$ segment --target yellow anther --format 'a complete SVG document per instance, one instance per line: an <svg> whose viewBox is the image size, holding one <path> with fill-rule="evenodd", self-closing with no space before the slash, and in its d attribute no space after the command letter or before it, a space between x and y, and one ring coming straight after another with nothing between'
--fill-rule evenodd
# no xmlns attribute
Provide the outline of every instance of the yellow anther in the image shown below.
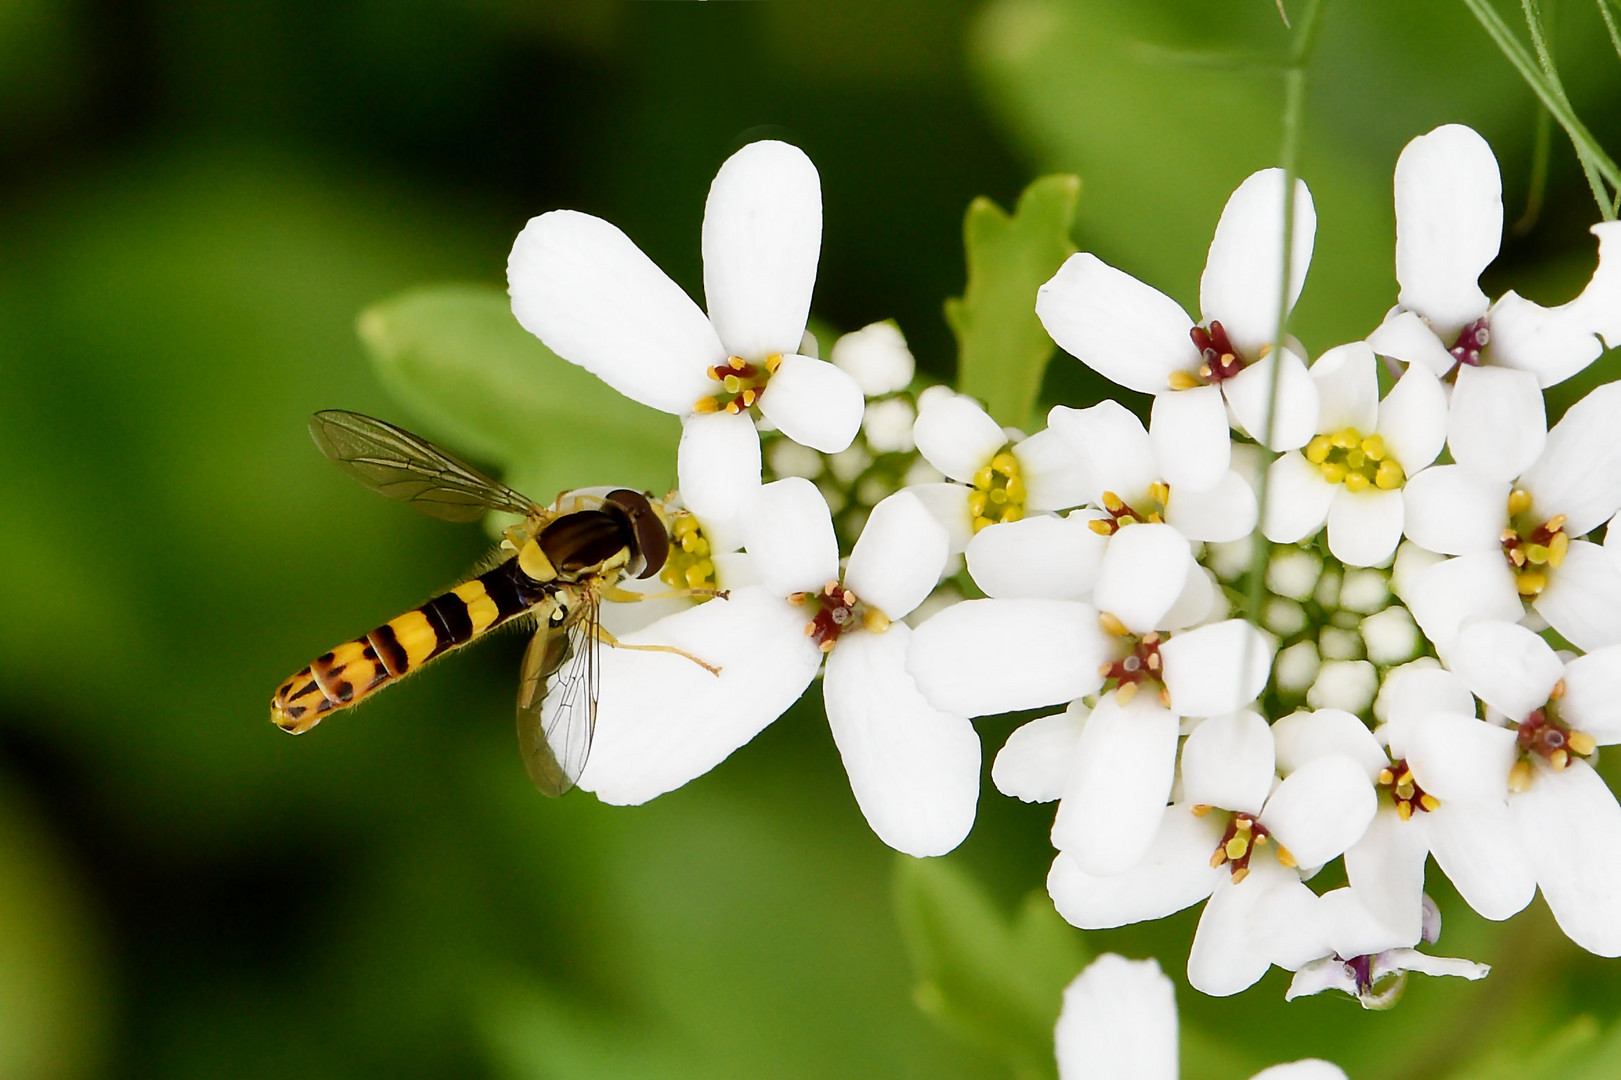
<svg viewBox="0 0 1621 1080"><path fill-rule="evenodd" d="M1125 504L1119 496L1112 491L1106 491L1102 493L1101 500L1105 509L1113 513L1118 513L1125 508Z"/></svg>
<svg viewBox="0 0 1621 1080"><path fill-rule="evenodd" d="M1565 749L1561 748L1554 751L1549 755L1549 761L1553 768L1557 770L1561 770L1568 766L1569 760L1569 754Z"/></svg>
<svg viewBox="0 0 1621 1080"><path fill-rule="evenodd" d="M991 488L994 478L993 468L990 464L986 464L976 471L973 478L973 484L976 488L987 490Z"/></svg>
<svg viewBox="0 0 1621 1080"><path fill-rule="evenodd" d="M719 403L713 398L706 397L698 399L693 406L695 413L704 414L719 412L720 407Z"/></svg>
<svg viewBox="0 0 1621 1080"><path fill-rule="evenodd" d="M999 507L1008 503L1009 499L1006 489L994 488L987 493L989 503Z"/></svg>
<svg viewBox="0 0 1621 1080"><path fill-rule="evenodd" d="M1564 679L1560 679L1554 686L1550 692L1549 696L1550 700L1558 700L1564 696L1567 691L1567 687Z"/></svg>
<svg viewBox="0 0 1621 1080"><path fill-rule="evenodd" d="M1269 836L1265 834L1261 834L1254 838L1253 842L1256 847L1264 846L1269 841Z"/></svg>
<svg viewBox="0 0 1621 1080"><path fill-rule="evenodd" d="M1130 631L1117 616L1109 612L1101 612L1099 616L1100 626L1110 635L1122 637L1130 635Z"/></svg>
<svg viewBox="0 0 1621 1080"><path fill-rule="evenodd" d="M1597 747L1596 738L1586 732L1572 731L1567 739L1570 750L1577 754L1585 756L1592 754Z"/></svg>
<svg viewBox="0 0 1621 1080"><path fill-rule="evenodd" d="M1521 759L1512 767L1508 778L1508 786L1512 791L1521 792L1528 790L1533 776L1532 767L1529 761Z"/></svg>
<svg viewBox="0 0 1621 1080"><path fill-rule="evenodd" d="M1331 434L1329 438L1333 447L1342 450L1348 450L1359 445L1361 440L1360 434L1353 428L1347 428Z"/></svg>
<svg viewBox="0 0 1621 1080"><path fill-rule="evenodd" d="M1349 469L1356 470L1360 470L1368 462L1368 457L1358 446L1347 451L1345 457L1346 464Z"/></svg>
<svg viewBox="0 0 1621 1080"><path fill-rule="evenodd" d="M1022 506L1015 504L1010 504L1004 508L1000 520L1003 522L1011 522L1021 520L1025 515Z"/></svg>
<svg viewBox="0 0 1621 1080"><path fill-rule="evenodd" d="M1243 857L1249 850L1249 841L1247 836L1235 835L1227 841L1224 847L1224 851L1229 861L1235 861Z"/></svg>
<svg viewBox="0 0 1621 1080"><path fill-rule="evenodd" d="M1319 467L1324 479L1331 484L1338 484L1344 482L1346 471L1342 465L1332 462L1324 462Z"/></svg>
<svg viewBox="0 0 1621 1080"><path fill-rule="evenodd" d="M1253 821L1244 817L1237 817L1234 822L1235 828L1246 833L1252 830L1253 825Z"/></svg>
<svg viewBox="0 0 1621 1080"><path fill-rule="evenodd" d="M1366 437L1362 440L1360 448L1367 458L1376 461L1382 460L1387 452L1382 436L1375 434Z"/></svg>
<svg viewBox="0 0 1621 1080"><path fill-rule="evenodd" d="M875 608L869 608L862 617L863 628L871 632L880 633L887 631L891 625L891 620L881 611Z"/></svg>
<svg viewBox="0 0 1621 1080"><path fill-rule="evenodd" d="M1441 804L1439 799L1427 793L1420 796L1419 800L1419 805L1428 812L1433 812L1439 808Z"/></svg>
<svg viewBox="0 0 1621 1080"><path fill-rule="evenodd" d="M1192 373L1178 370L1172 372L1168 378L1168 384L1172 390L1186 390L1196 388L1202 385L1202 381Z"/></svg>
<svg viewBox="0 0 1621 1080"><path fill-rule="evenodd" d="M1142 636L1142 642L1146 645L1153 645L1158 643L1160 639L1159 633L1155 631L1149 631Z"/></svg>
<svg viewBox="0 0 1621 1080"><path fill-rule="evenodd" d="M1305 448L1304 455L1312 464L1321 465L1327 458L1332 448L1328 436L1320 434L1311 439Z"/></svg>
<svg viewBox="0 0 1621 1080"><path fill-rule="evenodd" d="M1569 548L1569 537L1564 531L1558 531L1549 542L1547 560L1549 565L1556 568L1562 565Z"/></svg>
<svg viewBox="0 0 1621 1080"><path fill-rule="evenodd" d="M1287 848L1279 845L1277 849L1277 858L1280 864L1289 868L1293 868L1298 865L1297 861Z"/></svg>
<svg viewBox="0 0 1621 1080"><path fill-rule="evenodd" d="M1210 804L1194 804L1191 808L1191 812L1197 817L1203 817L1209 814L1213 808Z"/></svg>
<svg viewBox="0 0 1621 1080"><path fill-rule="evenodd" d="M1509 550L1508 555L1509 559L1514 564L1516 568L1523 567L1526 561L1525 553L1517 547Z"/></svg>
<svg viewBox="0 0 1621 1080"><path fill-rule="evenodd" d="M1152 499L1163 507L1168 501L1170 490L1168 485L1162 481L1157 481L1149 486L1149 494Z"/></svg>
<svg viewBox="0 0 1621 1080"><path fill-rule="evenodd" d="M1567 516L1563 514L1558 514L1548 520L1544 526L1550 533L1562 530L1567 520Z"/></svg>
<svg viewBox="0 0 1621 1080"><path fill-rule="evenodd" d="M1116 528L1111 521L1100 519L1090 519L1087 526L1093 531L1101 535L1112 535Z"/></svg>
<svg viewBox="0 0 1621 1080"><path fill-rule="evenodd" d="M729 366L736 371L742 371L747 366L746 362L741 357L735 356L731 356L728 360Z"/></svg>
<svg viewBox="0 0 1621 1080"><path fill-rule="evenodd" d="M1134 697L1139 687L1138 683L1133 682L1120 684L1115 691L1117 703L1122 706L1128 704Z"/></svg>
<svg viewBox="0 0 1621 1080"><path fill-rule="evenodd" d="M765 359L765 366L768 373L774 374L778 369L782 362L782 355L774 353L768 355Z"/></svg>
<svg viewBox="0 0 1621 1080"><path fill-rule="evenodd" d="M1199 376L1204 380L1209 380L1213 373L1210 364L1201 364L1198 370Z"/></svg>
<svg viewBox="0 0 1621 1080"><path fill-rule="evenodd" d="M995 472L1007 477L1015 475L1018 470L1017 460L1012 454L1003 452L996 455L991 462L991 467Z"/></svg>
<svg viewBox="0 0 1621 1080"><path fill-rule="evenodd" d="M728 414L737 415L742 411L742 407L738 401L734 399L725 405L725 410Z"/></svg>
<svg viewBox="0 0 1621 1080"><path fill-rule="evenodd" d="M1099 665L1098 670L1100 676L1107 678L1112 670L1112 663L1106 662Z"/></svg>
<svg viewBox="0 0 1621 1080"><path fill-rule="evenodd" d="M1167 709L1171 709L1171 697L1168 688L1162 685L1158 693L1158 700L1160 705Z"/></svg>
<svg viewBox="0 0 1621 1080"><path fill-rule="evenodd" d="M1404 822L1410 820L1412 815L1412 807L1410 802L1405 800L1398 800L1395 805L1398 816Z"/></svg>
<svg viewBox="0 0 1621 1080"><path fill-rule="evenodd" d="M1393 490L1401 487L1405 480L1405 475L1402 469L1394 460L1386 458L1380 461L1374 478L1376 486L1382 490Z"/></svg>
<svg viewBox="0 0 1621 1080"><path fill-rule="evenodd" d="M1210 857L1209 864L1211 868L1216 868L1222 865L1225 860L1223 848L1218 847Z"/></svg>
<svg viewBox="0 0 1621 1080"><path fill-rule="evenodd" d="M1007 481L1005 489L1008 499L1015 503L1022 503L1026 497L1026 490L1021 478L1017 476L1012 476Z"/></svg>
<svg viewBox="0 0 1621 1080"><path fill-rule="evenodd" d="M988 497L986 492L979 490L969 492L968 499L968 506L971 514L977 517L983 515L988 505Z"/></svg>
<svg viewBox="0 0 1621 1080"><path fill-rule="evenodd" d="M1371 481L1364 473L1357 471L1347 471L1344 477L1343 483L1347 490L1353 492L1359 492L1365 490L1371 485Z"/></svg>
<svg viewBox="0 0 1621 1080"><path fill-rule="evenodd" d="M1382 769L1378 777L1378 783L1384 786L1388 786L1394 783L1394 776L1391 768Z"/></svg>
<svg viewBox="0 0 1621 1080"><path fill-rule="evenodd" d="M1238 885L1249 875L1249 871L1247 867L1243 867L1234 870L1231 874L1230 880L1233 885Z"/></svg>
<svg viewBox="0 0 1621 1080"><path fill-rule="evenodd" d="M975 516L972 520L972 531L976 534L991 525L995 523L992 519L982 516Z"/></svg>
<svg viewBox="0 0 1621 1080"><path fill-rule="evenodd" d="M1537 596L1546 588L1548 578L1544 572L1533 570L1522 570L1517 576L1517 591L1522 596Z"/></svg>
<svg viewBox="0 0 1621 1080"><path fill-rule="evenodd" d="M1510 494L1508 500L1508 512L1510 517L1517 517L1530 509L1532 501L1530 493L1522 489L1515 489Z"/></svg>

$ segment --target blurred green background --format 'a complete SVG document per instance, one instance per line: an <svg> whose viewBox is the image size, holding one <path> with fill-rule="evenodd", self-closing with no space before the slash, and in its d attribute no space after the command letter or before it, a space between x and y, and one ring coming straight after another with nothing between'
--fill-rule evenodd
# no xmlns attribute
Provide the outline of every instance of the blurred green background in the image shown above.
<svg viewBox="0 0 1621 1080"><path fill-rule="evenodd" d="M1202 257L1226 194L1277 155L1282 79L1243 56L1280 57L1289 39L1270 0L1034 0L691 4L526 4L500 0L0 0L0 994L0 1077L998 1077L1006 1065L933 1025L912 1001L914 978L892 901L896 861L861 821L814 696L702 781L634 810L535 795L514 752L510 718L520 640L503 636L297 741L266 723L269 692L310 657L443 588L483 554L484 537L369 496L320 459L304 430L309 412L339 406L412 422L371 370L354 332L359 311L416 283L502 283L509 242L530 215L565 205L614 220L695 296L702 291L697 236L709 178L729 152L761 135L798 142L822 171L826 228L815 312L836 329L897 317L926 372L949 380L955 351L940 306L963 287L961 214L978 193L1008 205L1034 175L1065 170L1083 178L1075 241L1196 307ZM1317 250L1294 328L1313 351L1368 333L1394 299L1390 170L1406 140L1448 120L1481 129L1501 157L1509 220L1526 208L1535 102L1459 2L1328 4L1312 75L1302 162L1320 217ZM1563 942L1540 903L1504 928L1476 919L1431 875L1449 925L1440 950L1496 964L1486 984L1418 984L1390 1015L1320 998L1285 1007L1281 972L1238 1000L1199 1000L1182 986L1186 1076L1225 1077L1293 1056L1333 1056L1355 1077L1435 1076L1479 1053L1472 1075L1518 1075L1549 1046L1596 1045L1621 1007L1621 970ZM1574 294L1592 269L1595 210L1567 145L1556 131L1545 208L1488 273L1487 286L1557 303ZM976 832L946 866L993 912L1011 913L1046 875L1050 810L1005 800L986 783ZM1572 101L1604 145L1621 146L1621 68L1592 6L1563 0L1555 43ZM1180 980L1193 916L1072 942L1154 955ZM1048 371L1048 398L1086 405L1102 391L1063 356ZM571 482L612 483L622 448L604 439ZM987 766L1012 723L983 721ZM1603 1054L1582 1075L1621 1075L1621 1056ZM1616 375L1611 356L1579 385Z"/></svg>

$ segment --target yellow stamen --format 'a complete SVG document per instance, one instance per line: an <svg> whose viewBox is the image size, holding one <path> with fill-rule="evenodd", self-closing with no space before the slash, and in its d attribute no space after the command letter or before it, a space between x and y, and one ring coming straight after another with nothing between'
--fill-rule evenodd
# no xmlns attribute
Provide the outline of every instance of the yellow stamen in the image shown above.
<svg viewBox="0 0 1621 1080"><path fill-rule="evenodd" d="M1522 489L1517 489L1511 492L1508 501L1508 512L1510 517L1517 517L1530 509L1532 501L1529 493Z"/></svg>
<svg viewBox="0 0 1621 1080"><path fill-rule="evenodd" d="M1585 756L1592 754L1597 747L1596 738L1587 733L1578 731L1572 731L1568 739L1568 744L1571 750L1577 754Z"/></svg>
<svg viewBox="0 0 1621 1080"><path fill-rule="evenodd" d="M1283 846L1279 845L1277 849L1277 858L1280 864L1289 868L1295 868L1298 864L1293 855Z"/></svg>
<svg viewBox="0 0 1621 1080"><path fill-rule="evenodd" d="M1172 372L1168 378L1168 384L1172 390L1186 390L1199 387L1202 383L1200 379L1191 373L1181 370Z"/></svg>
<svg viewBox="0 0 1621 1080"><path fill-rule="evenodd" d="M1508 785L1511 791L1522 792L1528 790L1533 776L1532 767L1528 760L1520 760L1512 767L1508 779Z"/></svg>
<svg viewBox="0 0 1621 1080"><path fill-rule="evenodd" d="M1099 616L1100 626L1110 635L1122 637L1130 634L1129 630L1118 617L1108 612L1101 612Z"/></svg>

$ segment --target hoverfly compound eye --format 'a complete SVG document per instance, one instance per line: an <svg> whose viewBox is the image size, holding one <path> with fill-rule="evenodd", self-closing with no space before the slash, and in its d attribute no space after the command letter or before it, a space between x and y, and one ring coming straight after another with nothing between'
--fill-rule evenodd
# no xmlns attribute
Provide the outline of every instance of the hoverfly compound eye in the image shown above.
<svg viewBox="0 0 1621 1080"><path fill-rule="evenodd" d="M669 541L666 525L645 494L627 489L619 489L609 493L605 500L624 510L632 525L636 551L643 564L636 576L640 579L646 579L658 573L663 567L668 557Z"/></svg>

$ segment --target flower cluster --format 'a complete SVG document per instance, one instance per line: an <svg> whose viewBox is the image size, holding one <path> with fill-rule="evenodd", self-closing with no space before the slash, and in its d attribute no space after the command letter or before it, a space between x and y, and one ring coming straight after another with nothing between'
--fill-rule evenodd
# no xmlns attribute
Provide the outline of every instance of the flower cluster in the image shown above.
<svg viewBox="0 0 1621 1080"><path fill-rule="evenodd" d="M1440 928L1423 886L1430 855L1476 912L1503 920L1542 891L1565 933L1593 953L1621 956L1621 807L1591 764L1599 746L1621 740L1621 529L1605 526L1621 509L1621 384L1600 385L1549 428L1543 393L1621 341L1621 223L1598 225L1600 266L1578 298L1549 309L1510 292L1492 303L1477 285L1502 233L1500 182L1492 151L1473 130L1448 125L1410 142L1395 168L1398 303L1369 337L1311 354L1283 330L1309 268L1317 218L1306 184L1265 169L1238 186L1215 228L1195 319L1170 298L1085 252L1072 256L1030 301L1057 345L1103 376L1152 398L1148 424L1116 401L1053 409L1035 434L1004 429L974 400L944 387L920 388L900 331L882 323L840 338L825 362L806 326L820 240L819 180L808 158L781 142L752 143L724 164L711 190L702 233L708 317L613 226L562 210L530 221L508 264L514 313L551 348L643 403L681 415L680 499L666 586L727 590L726 600L674 595L616 629L628 643L673 645L721 669L718 677L674 653L605 649L596 746L579 784L608 802L639 803L708 771L778 716L821 674L827 717L861 811L884 842L917 857L951 851L973 825L982 760L973 717L1059 707L1013 732L991 769L996 787L1025 801L1057 801L1048 889L1061 915L1084 929L1132 924L1205 903L1188 961L1189 982L1210 995L1241 991L1275 965L1298 972L1292 995L1337 987L1382 1006L1407 970L1481 977L1484 967L1417 952ZM1318 892L1309 882L1337 859L1349 884Z"/></svg>

